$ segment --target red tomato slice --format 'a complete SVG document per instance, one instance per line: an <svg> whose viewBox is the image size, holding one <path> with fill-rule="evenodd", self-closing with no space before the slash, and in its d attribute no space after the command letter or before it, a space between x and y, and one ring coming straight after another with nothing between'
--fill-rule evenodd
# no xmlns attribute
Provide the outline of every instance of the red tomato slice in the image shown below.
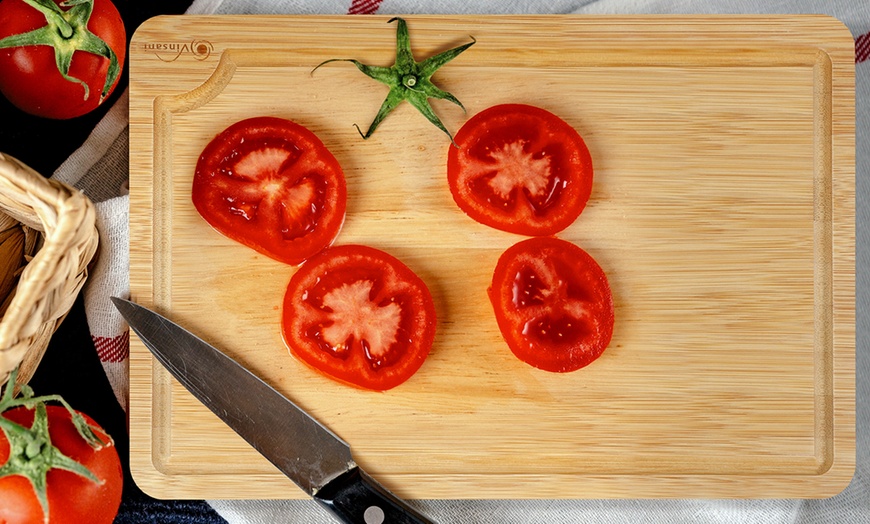
<svg viewBox="0 0 870 524"><path fill-rule="evenodd" d="M299 264L331 244L340 231L345 216L347 192L343 172L337 160L316 136L306 128L288 120L271 117L257 117L235 123L218 135L203 151L197 164L193 181L192 200L199 214L220 233L265 255L289 264Z"/></svg>
<svg viewBox="0 0 870 524"><path fill-rule="evenodd" d="M585 367L600 356L611 340L614 323L614 309L610 287L602 269L588 253L572 243L552 237L538 237L519 242L505 251L498 261L489 294L500 330L510 349L521 360L537 368L553 372L569 372Z"/></svg>
<svg viewBox="0 0 870 524"><path fill-rule="evenodd" d="M427 286L415 273L393 256L371 247L355 245L343 245L329 248L308 260L291 278L284 300L282 326L284 338L292 353L308 364L331 377L365 389L386 390L403 383L419 369L428 355L435 336L436 318L433 300Z"/></svg>
<svg viewBox="0 0 870 524"><path fill-rule="evenodd" d="M447 164L448 183L455 202L465 213L478 222L500 230L531 236L545 236L555 234L572 224L584 209L591 192L593 173L591 157L585 143L576 130L552 113L532 106L517 104L506 104L491 107L470 118L456 134L455 141L459 147L450 147Z"/></svg>

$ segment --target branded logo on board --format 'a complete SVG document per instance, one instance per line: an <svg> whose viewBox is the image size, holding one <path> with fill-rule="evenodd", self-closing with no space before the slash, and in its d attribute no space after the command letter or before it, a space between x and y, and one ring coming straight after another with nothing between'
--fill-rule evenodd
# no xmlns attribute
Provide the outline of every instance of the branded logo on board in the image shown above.
<svg viewBox="0 0 870 524"><path fill-rule="evenodd" d="M201 61L207 59L214 50L213 44L206 40L193 40L187 43L173 43L165 42L144 44L144 50L153 52L160 60L167 62L173 62L183 56L191 56L197 60Z"/></svg>

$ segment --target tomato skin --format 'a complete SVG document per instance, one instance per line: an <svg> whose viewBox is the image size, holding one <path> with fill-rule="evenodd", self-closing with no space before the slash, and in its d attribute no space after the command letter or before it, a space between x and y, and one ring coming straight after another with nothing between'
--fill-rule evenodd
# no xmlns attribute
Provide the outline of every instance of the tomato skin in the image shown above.
<svg viewBox="0 0 870 524"><path fill-rule="evenodd" d="M0 49L0 91L13 105L30 114L51 119L68 119L80 116L94 110L102 103L100 99L109 66L108 59L83 51L77 51L73 57L68 75L86 82L89 88L88 98L84 99L85 91L81 85L63 78L57 68L53 48L41 45ZM93 33L105 41L117 56L119 64L123 67L126 54L126 33L120 13L110 0L94 0L93 11L87 27ZM0 5L0 38L28 32L46 25L45 16L21 0L1 0ZM120 79L119 75L108 94L112 92ZM53 0L58 5L64 0Z"/></svg>
<svg viewBox="0 0 870 524"><path fill-rule="evenodd" d="M204 149L197 164L192 186L192 200L198 212L213 228L227 237L281 262L297 265L331 244L342 227L346 210L347 189L343 172L338 162L316 135L304 127L289 120L273 117L254 117L237 122L216 136Z"/></svg>
<svg viewBox="0 0 870 524"><path fill-rule="evenodd" d="M337 380L360 388L381 391L393 388L408 380L422 365L430 351L436 333L436 314L431 294L422 279L395 257L374 248L358 245L343 245L329 248L307 261L292 277L285 294L282 317L282 327L284 338L292 354L317 370Z"/></svg>
<svg viewBox="0 0 870 524"><path fill-rule="evenodd" d="M457 146L449 149L447 163L448 182L454 202L471 218L485 225L508 232L529 236L546 236L555 234L572 224L584 209L591 193L593 174L592 159L586 144L576 130L554 114L537 107L520 104L502 104L485 109L468 120L455 136Z"/></svg>
<svg viewBox="0 0 870 524"><path fill-rule="evenodd" d="M69 471L53 469L47 473L47 492L51 524L78 524L84 522L92 524L110 524L114 519L120 506L123 484L123 471L116 448L111 444L95 450L79 435L71 420L70 413L63 406L47 405L50 440L62 453L83 465L104 482L100 485ZM37 524L43 522L43 511L29 481L24 476L12 475L0 478L0 524ZM1 416L27 427L33 423L34 411L19 407L6 411ZM0 431L0 464L6 463L9 456L9 444ZM110 442L109 437L100 429L96 434L105 442ZM91 418L83 414L89 425L100 428Z"/></svg>
<svg viewBox="0 0 870 524"><path fill-rule="evenodd" d="M614 324L614 309L612 295L605 273L593 258L581 248L569 242L553 237L536 237L519 242L505 251L499 259L493 274L492 284L488 291L500 331L512 352L521 360L536 368L552 372L570 372L587 366L601 355L611 341Z"/></svg>

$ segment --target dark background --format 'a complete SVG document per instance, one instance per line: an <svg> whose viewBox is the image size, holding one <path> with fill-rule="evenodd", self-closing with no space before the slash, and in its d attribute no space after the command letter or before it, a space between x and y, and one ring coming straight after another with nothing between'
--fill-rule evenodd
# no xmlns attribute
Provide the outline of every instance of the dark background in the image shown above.
<svg viewBox="0 0 870 524"><path fill-rule="evenodd" d="M79 296L68 316L53 337L44 357L30 383L37 395L60 394L76 409L92 416L114 439L125 470L125 480L122 504L114 523L158 523L162 524L183 523L226 523L204 501L161 501L147 497L134 483L129 472L129 440L125 413L117 402L104 372L89 332L82 297ZM0 150L18 159L48 177L86 140L96 125L128 86L128 64L124 64L122 76L114 92L104 104L91 113L69 120L52 120L26 115L0 96ZM128 45L132 35L142 22L159 14L181 14L190 6L190 0L154 0L138 1L113 0L124 20Z"/></svg>

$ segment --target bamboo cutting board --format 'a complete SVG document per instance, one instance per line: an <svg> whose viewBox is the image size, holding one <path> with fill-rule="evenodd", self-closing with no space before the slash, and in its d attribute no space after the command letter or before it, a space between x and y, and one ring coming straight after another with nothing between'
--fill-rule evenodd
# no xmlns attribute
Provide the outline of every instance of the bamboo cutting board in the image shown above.
<svg viewBox="0 0 870 524"><path fill-rule="evenodd" d="M521 238L474 223L453 204L444 173L449 140L406 103L396 110L367 141L351 125L368 126L387 91L348 63L332 63L311 74L314 65L333 57L387 66L394 60L395 26L385 17L182 16L153 18L135 33L130 52L131 291L134 300L155 308L221 348L310 412L351 444L360 465L404 498L828 497L846 487L854 469L854 241L854 61L852 36L840 22L826 17L514 17L408 16L411 41L418 60L476 38L478 43L434 75L435 82L464 102L468 115L449 103L433 103L446 126L455 133L467 117L498 103L528 103L554 112L582 133L594 159L595 180L590 203L576 223L559 235L585 248L607 272L614 294L616 322L612 344L597 362L572 374L553 374L533 369L514 358L501 338L485 293L496 259ZM348 214L337 243L360 243L387 250L425 279L436 301L440 328L431 355L414 378L388 393L365 392L335 383L293 359L280 338L280 304L293 269L224 238L199 218L189 199L196 158L213 136L237 120L261 114L290 118L314 131L341 162L348 181ZM137 483L149 494L163 498L299 498L305 495L166 374L133 336L130 369L131 466Z"/></svg>

